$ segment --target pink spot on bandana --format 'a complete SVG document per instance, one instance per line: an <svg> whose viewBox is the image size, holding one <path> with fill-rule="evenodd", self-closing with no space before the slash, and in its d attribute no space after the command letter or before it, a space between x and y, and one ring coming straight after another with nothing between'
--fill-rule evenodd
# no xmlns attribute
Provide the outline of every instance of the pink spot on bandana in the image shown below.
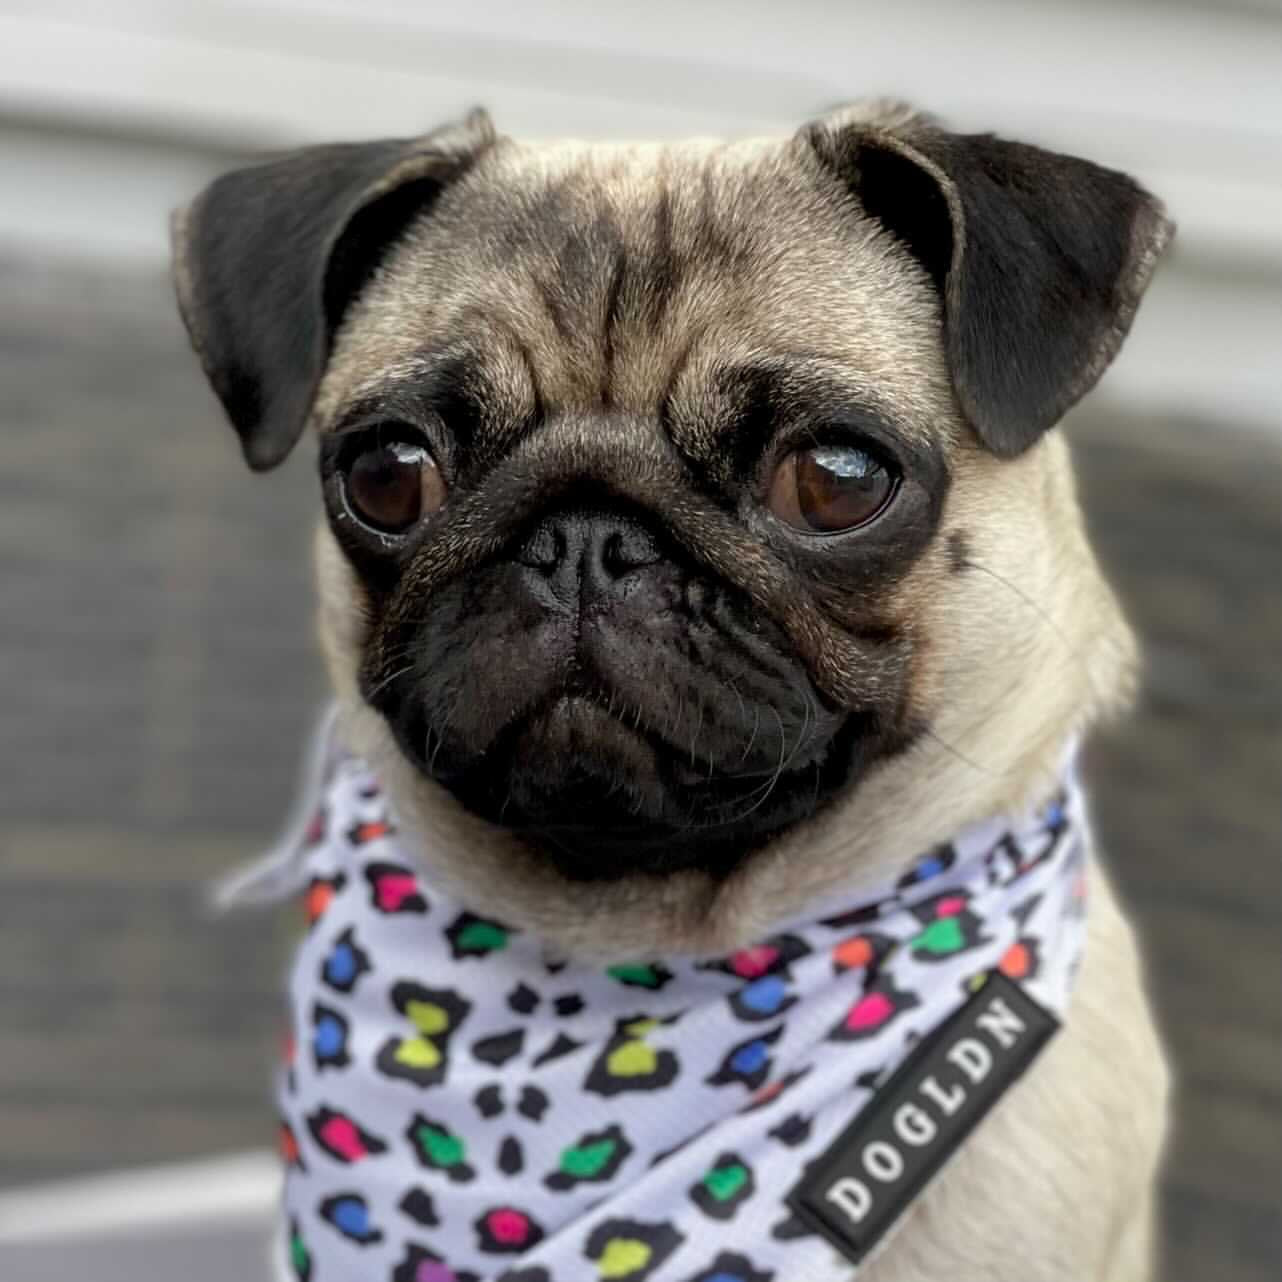
<svg viewBox="0 0 1282 1282"><path fill-rule="evenodd" d="M954 917L964 911L966 907L966 899L961 896L953 896L939 901L936 907L936 915L940 918Z"/></svg>
<svg viewBox="0 0 1282 1282"><path fill-rule="evenodd" d="M767 973L780 956L779 949L768 945L759 945L733 953L729 960L730 966L734 973L745 979L757 978Z"/></svg>
<svg viewBox="0 0 1282 1282"><path fill-rule="evenodd" d="M419 1262L415 1271L414 1282L456 1282L456 1273L447 1265L439 1261L425 1260Z"/></svg>
<svg viewBox="0 0 1282 1282"><path fill-rule="evenodd" d="M845 1026L852 1031L860 1031L876 1027L889 1018L894 1013L894 1005L890 998L883 993L875 992L867 994L852 1006L846 1017Z"/></svg>
<svg viewBox="0 0 1282 1282"><path fill-rule="evenodd" d="M504 1245L518 1246L525 1242L529 1231L529 1221L523 1213L508 1207L490 1212L486 1217L487 1226L495 1241Z"/></svg>
<svg viewBox="0 0 1282 1282"><path fill-rule="evenodd" d="M323 1143L346 1160L355 1161L369 1155L368 1151L355 1125L346 1117L336 1116L328 1119L320 1129L320 1137Z"/></svg>
<svg viewBox="0 0 1282 1282"><path fill-rule="evenodd" d="M388 912L397 912L405 901L419 893L417 883L412 874L387 874L378 879L376 890L378 904L381 909Z"/></svg>

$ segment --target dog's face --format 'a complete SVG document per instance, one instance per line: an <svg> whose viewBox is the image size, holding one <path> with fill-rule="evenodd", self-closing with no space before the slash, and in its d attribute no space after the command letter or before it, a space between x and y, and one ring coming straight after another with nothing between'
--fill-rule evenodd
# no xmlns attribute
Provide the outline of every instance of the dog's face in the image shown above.
<svg viewBox="0 0 1282 1282"><path fill-rule="evenodd" d="M942 794L977 813L1017 794L1021 760L1038 762L1116 686L1125 636L1080 535L1063 450L1043 434L1100 374L1122 339L1169 228L1154 201L1122 175L1017 145L951 135L896 108L835 115L787 141L663 147L523 146L495 138L483 117L421 141L311 150L219 180L180 225L179 293L197 348L255 467L278 463L310 419L318 429L326 526L321 538L323 625L332 670L358 738L390 771L399 802L448 836L447 874L482 896L502 877L515 915L545 926L591 906L607 932L639 904L707 921L720 901L766 917L841 876L872 841L925 839ZM852 835L835 850L815 850L823 833ZM957 759L981 772L964 784Z"/></svg>

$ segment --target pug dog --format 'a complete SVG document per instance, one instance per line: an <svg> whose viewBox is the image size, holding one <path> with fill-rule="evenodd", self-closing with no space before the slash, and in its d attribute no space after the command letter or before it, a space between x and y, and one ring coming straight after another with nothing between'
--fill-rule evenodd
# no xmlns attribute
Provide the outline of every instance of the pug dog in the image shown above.
<svg viewBox="0 0 1282 1282"><path fill-rule="evenodd" d="M1172 229L1160 203L1123 173L991 135L961 135L896 102L841 108L785 138L657 144L525 144L497 135L484 112L417 139L312 147L221 177L175 219L176 292L193 345L255 471L276 467L308 428L318 440L324 516L316 533L321 635L345 749L369 764L404 830L430 850L430 884L459 903L537 942L550 968L746 953L817 904L856 903L973 824L1018 812L1054 791L1066 747L1129 700L1136 647L1084 534L1067 446L1054 426L1115 357ZM1092 863L1085 941L1061 1032L898 1214L892 1235L863 1263L833 1251L825 1278L1141 1282L1154 1271L1154 1180L1166 1123L1168 1082L1130 929L1100 869ZM610 1240L591 1270L489 1272L485 1278L651 1277L650 1239ZM816 1282L797 1231L795 1265L753 1272L751 1223L709 1276ZM376 1237L353 1165L348 1209L329 1199L328 1221L361 1247ZM395 1277L454 1278L426 1227ZM297 1277L385 1277L338 1269L315 1242L293 1248ZM518 1220L478 1226L504 1251ZM429 1188L438 1214L455 1184ZM355 1152L378 1147L358 1128Z"/></svg>

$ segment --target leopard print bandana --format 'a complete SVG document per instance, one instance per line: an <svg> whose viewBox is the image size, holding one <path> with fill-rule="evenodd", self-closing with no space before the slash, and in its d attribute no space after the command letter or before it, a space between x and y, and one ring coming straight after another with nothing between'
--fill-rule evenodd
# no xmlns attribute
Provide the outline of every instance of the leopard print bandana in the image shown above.
<svg viewBox="0 0 1282 1282"><path fill-rule="evenodd" d="M1082 799L1070 764L1056 796L1028 817L975 824L919 859L877 898L826 904L816 916L724 957L630 959L609 967L549 960L537 940L504 924L498 904L463 905L432 886L429 852L401 844L396 814L368 765L334 747L331 737L317 762L322 781L308 820L276 856L240 878L226 898L246 900L303 888L308 929L292 973L293 1032L280 1080L281 1147L285 1163L286 1276L316 1282L847 1282L856 1269L788 1210L786 1195L918 1043L949 1018L996 969L1052 1013L1065 1008L1082 946L1087 842Z"/></svg>

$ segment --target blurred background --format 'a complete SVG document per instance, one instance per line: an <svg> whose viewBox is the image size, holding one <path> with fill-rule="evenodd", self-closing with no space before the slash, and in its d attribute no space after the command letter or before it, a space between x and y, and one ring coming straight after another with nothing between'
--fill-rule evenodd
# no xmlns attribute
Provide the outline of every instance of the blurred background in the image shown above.
<svg viewBox="0 0 1282 1282"><path fill-rule="evenodd" d="M1181 230L1116 367L1068 421L1094 537L1146 643L1148 675L1137 715L1092 744L1088 761L1103 844L1144 940L1157 1008L1179 1072L1178 1120L1162 1195L1168 1282L1272 1282L1282 1259L1282 679L1282 9L1271 0L1200 4L900 0L895 5L753 0L426 4L419 0L0 2L0 1080L0 1280L260 1279L274 1177L269 1083L291 914L208 917L201 888L269 841L287 808L304 734L324 694L312 640L308 535L317 500L309 450L269 477L250 477L185 344L166 283L166 215L209 178L264 148L421 131L481 101L505 133L620 137L781 131L842 100L873 93L906 97L965 129L994 129L1129 170L1167 200Z"/></svg>

